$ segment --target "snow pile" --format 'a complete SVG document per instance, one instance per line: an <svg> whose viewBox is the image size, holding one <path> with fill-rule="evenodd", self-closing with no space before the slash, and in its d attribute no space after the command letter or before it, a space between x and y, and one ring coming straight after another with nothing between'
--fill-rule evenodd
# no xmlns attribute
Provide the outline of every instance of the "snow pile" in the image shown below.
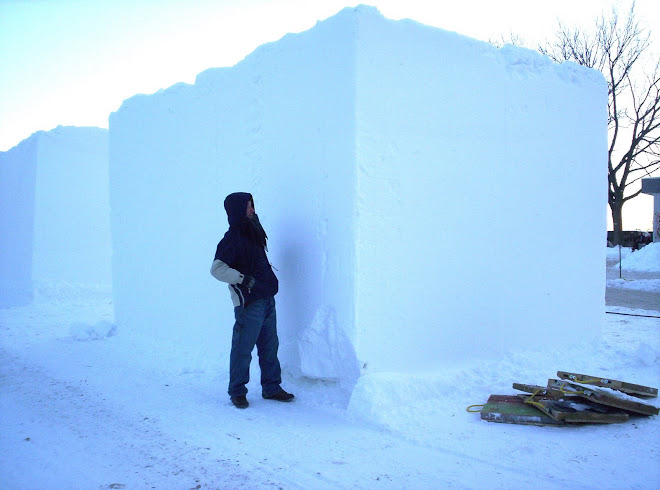
<svg viewBox="0 0 660 490"><path fill-rule="evenodd" d="M537 53L512 46L500 51L488 44L410 21L389 21L372 7L349 8L309 30L261 47L232 68L209 69L198 76L195 85L179 84L153 95L132 97L110 116L110 169L116 321L123 331L140 332L162 345L170 344L190 358L227 358L233 314L226 289L207 274L216 244L228 226L221 202L229 192L250 191L269 239L270 260L277 269L281 288L277 298L281 361L286 371L324 381L355 382L358 374L440 371L475 359L496 358L507 351L552 340L566 332L578 340L598 336L604 301L602 188L607 178L601 161L606 152L606 84L599 73L570 64L555 65ZM560 269L549 257L557 252L569 259ZM558 229L574 230L574 236L556 233Z"/></svg>
<svg viewBox="0 0 660 490"><path fill-rule="evenodd" d="M660 242L653 242L634 252L625 255L621 262L621 267L625 270L643 272L660 272Z"/></svg>
<svg viewBox="0 0 660 490"><path fill-rule="evenodd" d="M654 349L649 343L641 342L636 352L636 357L643 365L648 366L653 366L657 364L660 357L660 350ZM660 401L657 401L654 406L659 406Z"/></svg>
<svg viewBox="0 0 660 490"><path fill-rule="evenodd" d="M360 370L353 346L343 330L338 325L335 311L331 308L320 308L309 327L301 332L299 341L300 365L302 373L309 378L334 381L338 381L351 388L360 375Z"/></svg>
<svg viewBox="0 0 660 490"><path fill-rule="evenodd" d="M619 260L619 257L624 258L632 252L632 247L622 247L616 246L614 247L607 247L606 252L607 250L606 256L607 260Z"/></svg>

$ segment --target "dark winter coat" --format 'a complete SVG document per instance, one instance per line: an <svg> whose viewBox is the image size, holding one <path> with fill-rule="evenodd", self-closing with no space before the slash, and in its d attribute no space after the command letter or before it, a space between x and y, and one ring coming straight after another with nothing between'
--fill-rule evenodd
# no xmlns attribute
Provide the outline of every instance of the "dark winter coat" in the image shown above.
<svg viewBox="0 0 660 490"><path fill-rule="evenodd" d="M211 274L218 280L228 283L230 289L233 302L235 306L245 306L258 299L273 297L278 291L278 281L268 260L266 253L266 236L256 214L250 220L246 215L246 209L249 201L254 202L250 193L233 193L226 197L224 204L228 217L229 229L217 246L211 270ZM248 289L246 285L242 284L246 275L254 277L255 281L254 285Z"/></svg>

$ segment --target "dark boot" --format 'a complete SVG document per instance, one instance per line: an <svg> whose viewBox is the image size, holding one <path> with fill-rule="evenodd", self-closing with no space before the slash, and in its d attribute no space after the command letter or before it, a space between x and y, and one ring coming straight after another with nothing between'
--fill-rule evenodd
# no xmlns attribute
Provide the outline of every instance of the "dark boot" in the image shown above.
<svg viewBox="0 0 660 490"><path fill-rule="evenodd" d="M294 400L294 395L283 390L283 389L279 389L281 390L272 395L268 395L262 394L262 397L265 399L274 400L282 402L290 402Z"/></svg>
<svg viewBox="0 0 660 490"><path fill-rule="evenodd" d="M248 408L249 404L245 395L239 395L231 397L231 401L233 405L237 408L242 409Z"/></svg>

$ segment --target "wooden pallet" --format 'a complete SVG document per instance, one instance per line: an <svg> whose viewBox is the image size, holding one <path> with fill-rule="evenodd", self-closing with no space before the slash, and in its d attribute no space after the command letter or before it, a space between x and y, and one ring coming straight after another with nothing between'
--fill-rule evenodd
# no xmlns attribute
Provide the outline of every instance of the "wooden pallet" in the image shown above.
<svg viewBox="0 0 660 490"><path fill-rule="evenodd" d="M561 371L557 371L557 375L560 379L612 389L632 395L647 397L658 397L658 389L641 385L599 377Z"/></svg>
<svg viewBox="0 0 660 490"><path fill-rule="evenodd" d="M537 393L538 395L551 397L558 398L566 397L566 395L560 390L549 387L534 385L518 383L513 383L513 388L517 390L522 391L526 393Z"/></svg>
<svg viewBox="0 0 660 490"><path fill-rule="evenodd" d="M548 379L548 388L555 390L559 390L565 393L574 394L583 398L608 406L645 415L658 415L660 411L657 407L628 398L623 398L599 388L592 386L588 386L563 380Z"/></svg>

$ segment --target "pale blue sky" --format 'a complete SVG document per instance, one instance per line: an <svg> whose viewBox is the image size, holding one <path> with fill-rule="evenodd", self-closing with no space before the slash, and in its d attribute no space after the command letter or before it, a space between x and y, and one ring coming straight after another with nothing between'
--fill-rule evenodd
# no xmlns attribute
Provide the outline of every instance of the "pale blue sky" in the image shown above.
<svg viewBox="0 0 660 490"><path fill-rule="evenodd" d="M181 81L192 83L197 73L211 67L234 65L262 43L277 40L287 33L309 29L319 20L332 16L344 7L357 5L360 1L336 0L0 0L0 151L8 150L37 130L49 130L59 125L107 127L109 113L118 109L122 101L138 93L151 93ZM375 5L388 19L408 18L484 40L514 33L535 44L551 36L559 19L570 25L591 26L595 18L617 3L627 9L629 0L503 0L496 2L489 0L363 0L365 4ZM650 28L660 35L660 3L656 0L637 0L638 11ZM660 40L655 47L660 51Z"/></svg>

